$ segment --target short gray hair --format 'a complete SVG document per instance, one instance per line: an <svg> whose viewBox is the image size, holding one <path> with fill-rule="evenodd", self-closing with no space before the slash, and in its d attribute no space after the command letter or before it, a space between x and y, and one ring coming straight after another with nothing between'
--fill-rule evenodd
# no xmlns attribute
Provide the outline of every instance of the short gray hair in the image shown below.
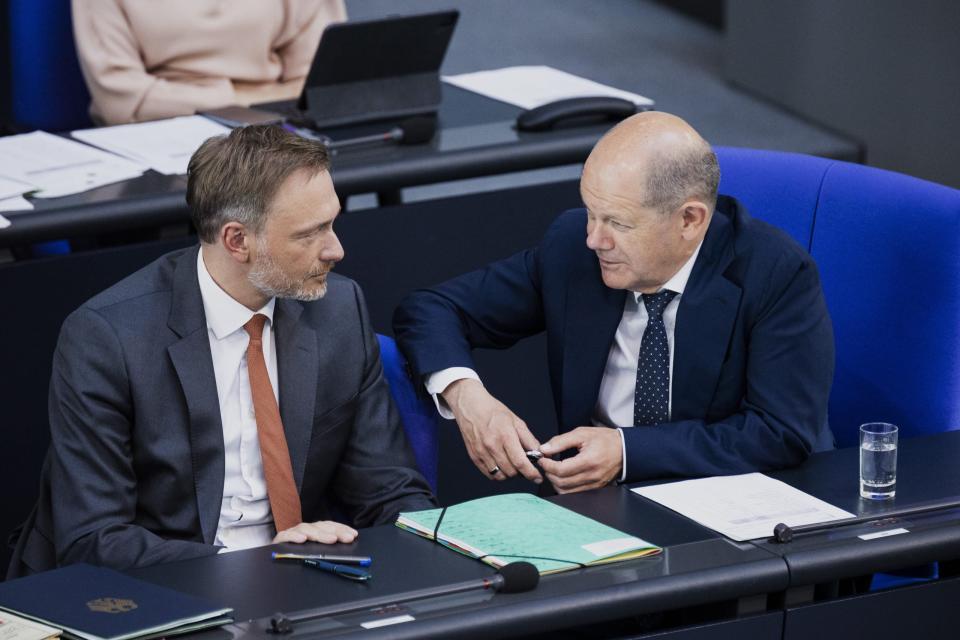
<svg viewBox="0 0 960 640"><path fill-rule="evenodd" d="M668 157L659 158L647 169L645 191L646 199L645 206L656 209L664 214L672 212L692 196L701 199L712 210L716 203L717 193L720 177L719 165L715 154L708 144L672 153Z"/></svg>

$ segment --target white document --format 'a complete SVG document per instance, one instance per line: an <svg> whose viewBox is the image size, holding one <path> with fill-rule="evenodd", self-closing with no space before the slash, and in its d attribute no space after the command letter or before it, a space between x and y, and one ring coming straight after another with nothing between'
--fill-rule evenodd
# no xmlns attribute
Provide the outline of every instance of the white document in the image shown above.
<svg viewBox="0 0 960 640"><path fill-rule="evenodd" d="M138 162L166 175L186 174L190 157L204 141L213 136L229 133L230 129L201 116L184 116L164 120L83 130L71 132L74 138Z"/></svg>
<svg viewBox="0 0 960 640"><path fill-rule="evenodd" d="M61 636L61 630L29 620L5 611L0 611L0 640L44 640Z"/></svg>
<svg viewBox="0 0 960 640"><path fill-rule="evenodd" d="M0 138L0 176L31 185L36 191L33 197L57 197L81 192L99 186L136 177L142 174L143 168L122 158L71 140L40 131Z"/></svg>
<svg viewBox="0 0 960 640"><path fill-rule="evenodd" d="M1 215L0 216L0 229L4 229L10 226L11 222L5 217Z"/></svg>
<svg viewBox="0 0 960 640"><path fill-rule="evenodd" d="M30 184L10 179L0 175L0 201L7 199L16 197L33 190L35 188Z"/></svg>
<svg viewBox="0 0 960 640"><path fill-rule="evenodd" d="M33 204L25 198L21 196L14 196L16 197L6 198L0 201L0 211L14 211L33 210L34 208Z"/></svg>
<svg viewBox="0 0 960 640"><path fill-rule="evenodd" d="M621 98L632 101L639 106L652 106L654 101L641 95L607 86L548 66L517 66L443 77L445 81L454 85L500 101L510 103L525 109L531 109L558 100L570 98L605 96Z"/></svg>
<svg viewBox="0 0 960 640"><path fill-rule="evenodd" d="M788 485L759 473L705 478L631 489L639 494L736 541L743 541L772 536L774 528L778 523L784 523L792 527L856 517L851 514Z"/></svg>

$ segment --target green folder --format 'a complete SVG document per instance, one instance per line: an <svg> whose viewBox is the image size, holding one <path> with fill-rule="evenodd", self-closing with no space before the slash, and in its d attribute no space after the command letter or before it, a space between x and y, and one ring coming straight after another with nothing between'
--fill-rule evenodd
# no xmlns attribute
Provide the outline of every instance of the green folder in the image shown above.
<svg viewBox="0 0 960 640"><path fill-rule="evenodd" d="M437 534L438 542L454 550L497 567L516 561L528 561L535 565L542 575L575 569L581 566L603 564L658 554L661 548L531 494L515 493L482 498L447 507ZM441 508L400 514L395 525L433 541Z"/></svg>

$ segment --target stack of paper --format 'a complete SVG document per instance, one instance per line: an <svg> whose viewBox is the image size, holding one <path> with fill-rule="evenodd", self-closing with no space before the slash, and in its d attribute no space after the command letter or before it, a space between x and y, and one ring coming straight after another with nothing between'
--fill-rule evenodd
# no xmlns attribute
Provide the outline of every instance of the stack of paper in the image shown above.
<svg viewBox="0 0 960 640"><path fill-rule="evenodd" d="M744 541L772 536L776 524L783 523L792 527L856 517L855 516L786 484L758 473L705 478L631 489L636 493L656 502L736 541Z"/></svg>
<svg viewBox="0 0 960 640"><path fill-rule="evenodd" d="M526 561L535 565L542 575L574 569L584 565L602 564L657 554L661 548L530 494L504 494L470 501L449 507L443 515L437 535L438 542L498 568L515 561ZM432 540L441 514L441 508L423 511L399 514L397 526Z"/></svg>
<svg viewBox="0 0 960 640"><path fill-rule="evenodd" d="M654 101L641 95L607 86L548 66L516 66L512 67L443 77L446 82L482 95L527 109L531 109L560 99L603 96L622 98L644 107L653 106Z"/></svg>
<svg viewBox="0 0 960 640"><path fill-rule="evenodd" d="M62 634L62 630L37 623L7 612L0 612L0 640L47 640L58 637Z"/></svg>
<svg viewBox="0 0 960 640"><path fill-rule="evenodd" d="M0 190L6 200L21 198L15 204L23 204L22 193L32 192L33 197L57 197L83 191L99 186L139 176L143 173L143 168L127 160L74 141L43 132L37 132L0 138L0 175L4 180ZM11 210L15 207L0 205L1 210ZM28 206L15 208L32 208Z"/></svg>
<svg viewBox="0 0 960 640"><path fill-rule="evenodd" d="M32 191L34 187L32 185L0 176L0 212L7 211L28 210L33 208L31 203L24 198L22 194ZM0 230L7 227L11 224L6 218L0 215ZM0 640L4 640L3 636L0 634Z"/></svg>
<svg viewBox="0 0 960 640"><path fill-rule="evenodd" d="M190 157L204 141L213 136L229 133L230 129L201 116L185 116L164 120L75 131L71 135L84 142L133 160L166 175L186 174Z"/></svg>
<svg viewBox="0 0 960 640"><path fill-rule="evenodd" d="M69 566L6 582L0 584L0 609L17 613L34 621L59 627L71 637L86 640L120 640L160 638L232 622L232 609L213 604L192 596L129 577L113 570L81 564Z"/></svg>

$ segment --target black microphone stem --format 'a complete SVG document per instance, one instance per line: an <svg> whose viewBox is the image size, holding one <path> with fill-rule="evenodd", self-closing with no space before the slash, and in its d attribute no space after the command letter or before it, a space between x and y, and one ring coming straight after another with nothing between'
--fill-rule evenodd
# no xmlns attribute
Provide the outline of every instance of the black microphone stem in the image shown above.
<svg viewBox="0 0 960 640"><path fill-rule="evenodd" d="M292 629L293 624L321 618L333 615L337 615L396 604L415 600L448 595L480 589L497 589L503 582L503 576L496 574L488 578L468 581L456 584L431 587L399 594L390 595L358 601L348 604L333 605L309 610L303 613L291 615L278 614L271 618L267 631L273 633L289 633Z"/></svg>

